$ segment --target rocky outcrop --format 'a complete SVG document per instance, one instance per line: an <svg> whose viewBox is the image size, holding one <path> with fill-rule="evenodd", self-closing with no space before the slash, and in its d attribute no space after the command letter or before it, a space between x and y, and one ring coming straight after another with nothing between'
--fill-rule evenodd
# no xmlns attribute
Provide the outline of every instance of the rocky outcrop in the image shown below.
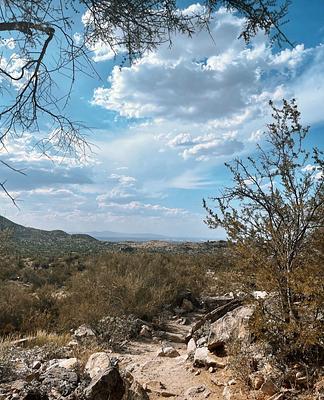
<svg viewBox="0 0 324 400"><path fill-rule="evenodd" d="M247 324L248 319L252 316L253 312L253 308L249 306L241 306L232 311L228 312L221 318L211 324L208 339L208 349L213 350L220 346L227 344L234 339L242 340L246 340L249 334L247 328Z"/></svg>

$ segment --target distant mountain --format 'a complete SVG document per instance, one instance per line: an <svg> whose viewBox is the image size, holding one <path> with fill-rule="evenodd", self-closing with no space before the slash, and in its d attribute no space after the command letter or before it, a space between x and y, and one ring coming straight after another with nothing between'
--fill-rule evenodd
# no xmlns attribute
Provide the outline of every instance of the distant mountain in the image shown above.
<svg viewBox="0 0 324 400"><path fill-rule="evenodd" d="M142 242L155 240L164 241L177 241L181 242L186 241L190 241L194 242L205 241L208 239L204 238L200 238L178 237L168 236L159 234L147 233L125 233L109 231L96 231L90 232L88 234L99 240L106 241L118 242L125 241L129 241Z"/></svg>
<svg viewBox="0 0 324 400"><path fill-rule="evenodd" d="M6 237L10 245L14 248L14 252L24 254L33 253L38 253L40 254L56 252L58 254L64 254L72 252L92 252L103 246L101 242L87 234L69 234L61 230L54 230L50 231L27 227L17 224L10 220L0 215L0 231L6 231L7 233Z"/></svg>

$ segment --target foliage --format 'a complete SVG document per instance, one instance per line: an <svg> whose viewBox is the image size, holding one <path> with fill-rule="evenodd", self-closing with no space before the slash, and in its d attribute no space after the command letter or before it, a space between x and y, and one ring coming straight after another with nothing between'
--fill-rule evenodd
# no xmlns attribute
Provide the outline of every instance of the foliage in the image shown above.
<svg viewBox="0 0 324 400"><path fill-rule="evenodd" d="M157 316L166 307L178 305L178 295L189 289L197 296L203 293L208 295L213 291L223 294L236 288L236 284L231 282L234 278L226 260L226 248L208 248L208 253L200 253L198 246L196 254L180 254L137 252L129 254L117 253L108 253L96 256L51 257L39 261L30 259L11 258L9 264L0 262L0 334L5 335L16 333L27 334L36 330L53 331L66 331L84 323L91 323L99 329L98 333L107 340L114 340L120 333L120 327L128 334L123 327L127 325L132 330L131 316L150 319ZM110 329L105 329L105 334L99 332L104 325L104 321L109 321ZM10 276L6 266L10 264L15 274Z"/></svg>
<svg viewBox="0 0 324 400"><path fill-rule="evenodd" d="M247 275L254 280L258 288L274 293L274 299L260 308L258 333L263 332L268 340L272 341L274 351L278 354L283 351L287 357L297 351L298 346L302 352L322 344L323 321L320 316L323 309L323 285L321 281L323 254L324 193L322 153L314 147L312 154L304 149L303 142L310 128L301 126L299 113L294 99L290 102L284 100L282 108L278 108L271 102L274 122L268 125L266 137L268 141L268 148L259 148L258 160L250 157L245 162L237 158L232 165L227 165L233 176L233 187L226 188L222 194L214 199L219 209L218 214L204 203L208 212L207 221L210 227L223 226L227 232L242 266L246 266Z"/></svg>
<svg viewBox="0 0 324 400"><path fill-rule="evenodd" d="M128 255L110 253L100 257L85 271L77 274L72 277L67 288L68 295L62 302L60 309L60 318L63 326L75 327L85 322L93 323L106 316L120 316L133 314L138 317L149 319L161 311L164 306L173 302L181 291L188 289L197 294L204 284L202 274L204 270L201 260L192 256L176 256L144 253Z"/></svg>

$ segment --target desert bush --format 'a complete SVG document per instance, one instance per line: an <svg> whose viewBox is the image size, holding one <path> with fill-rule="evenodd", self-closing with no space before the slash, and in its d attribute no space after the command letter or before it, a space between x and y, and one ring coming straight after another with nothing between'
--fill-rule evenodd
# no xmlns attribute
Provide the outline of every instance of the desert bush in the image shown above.
<svg viewBox="0 0 324 400"><path fill-rule="evenodd" d="M67 288L68 296L60 304L60 323L66 327L73 327L85 322L93 323L106 316L134 315L141 318L150 319L162 309L164 305L172 303L180 292L187 289L198 294L204 284L204 268L202 260L197 257L191 256L141 253L137 254L123 254L109 253L96 259L91 267L85 271L74 275L70 280Z"/></svg>
<svg viewBox="0 0 324 400"><path fill-rule="evenodd" d="M1 332L6 334L22 329L27 322L36 304L36 300L30 288L14 283L0 283L0 326Z"/></svg>
<svg viewBox="0 0 324 400"><path fill-rule="evenodd" d="M233 178L233 186L225 188L215 199L217 210L211 209L205 201L205 207L208 213L206 221L211 228L222 227L226 230L241 267L245 267L247 282L251 287L271 293L271 297L261 304L251 322L251 328L257 339L264 340L271 345L273 353L283 366L295 360L304 360L309 363L319 358L324 347L323 328L323 285L322 281L324 209L324 168L323 153L316 148L308 151L304 142L310 127L303 127L295 99L288 101L284 100L281 109L270 102L273 119L265 133L267 147L258 146L258 157L234 160L227 166Z"/></svg>

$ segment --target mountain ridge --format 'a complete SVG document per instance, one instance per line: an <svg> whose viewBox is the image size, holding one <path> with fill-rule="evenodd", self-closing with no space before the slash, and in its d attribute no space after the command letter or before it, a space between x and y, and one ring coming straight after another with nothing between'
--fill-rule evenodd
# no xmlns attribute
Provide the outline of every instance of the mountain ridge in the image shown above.
<svg viewBox="0 0 324 400"><path fill-rule="evenodd" d="M92 252L104 246L100 241L89 235L85 234L70 234L62 230L44 230L31 227L26 227L16 223L0 215L0 232L6 232L6 240L16 254L33 252L42 253L53 251L53 249L57 250L57 253L84 252Z"/></svg>

